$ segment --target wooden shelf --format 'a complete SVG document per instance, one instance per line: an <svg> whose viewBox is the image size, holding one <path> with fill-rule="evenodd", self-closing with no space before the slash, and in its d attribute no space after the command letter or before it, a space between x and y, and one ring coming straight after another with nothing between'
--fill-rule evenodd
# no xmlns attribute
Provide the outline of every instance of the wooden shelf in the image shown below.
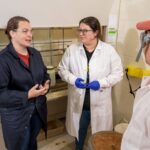
<svg viewBox="0 0 150 150"><path fill-rule="evenodd" d="M67 89L58 91L54 92L51 92L46 95L47 97L47 101L60 100L62 99L60 98L67 96Z"/></svg>

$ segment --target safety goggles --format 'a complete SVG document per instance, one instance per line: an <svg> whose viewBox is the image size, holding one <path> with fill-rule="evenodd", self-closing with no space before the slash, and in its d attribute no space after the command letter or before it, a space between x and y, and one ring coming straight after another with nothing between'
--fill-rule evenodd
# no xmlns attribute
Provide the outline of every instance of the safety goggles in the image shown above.
<svg viewBox="0 0 150 150"><path fill-rule="evenodd" d="M140 36L141 44L141 46L136 58L137 63L138 62L140 58L142 51L142 50L146 45L150 43L150 31L144 31L146 32L142 32Z"/></svg>

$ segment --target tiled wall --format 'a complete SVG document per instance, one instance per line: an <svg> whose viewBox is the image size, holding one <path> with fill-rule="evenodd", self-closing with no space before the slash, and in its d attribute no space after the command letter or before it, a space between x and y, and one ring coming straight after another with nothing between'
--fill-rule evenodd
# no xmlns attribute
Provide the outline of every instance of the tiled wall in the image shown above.
<svg viewBox="0 0 150 150"><path fill-rule="evenodd" d="M0 29L0 50L4 48L9 41L5 33L5 30L4 29Z"/></svg>
<svg viewBox="0 0 150 150"><path fill-rule="evenodd" d="M48 65L56 67L61 58L63 53L68 46L73 42L76 42L77 40L76 27L66 27L64 28L33 28L33 39L32 46L34 47L41 52L43 59L46 65ZM4 29L0 29L0 50L4 48L7 44L9 42L6 35L5 34Z"/></svg>
<svg viewBox="0 0 150 150"><path fill-rule="evenodd" d="M33 29L33 47L34 47L40 51L42 55L44 61L46 65L48 65L56 67L58 64L63 54L63 53L67 47L68 46L73 42L76 42L77 40L76 31L76 27L69 27L67 28L37 28Z"/></svg>

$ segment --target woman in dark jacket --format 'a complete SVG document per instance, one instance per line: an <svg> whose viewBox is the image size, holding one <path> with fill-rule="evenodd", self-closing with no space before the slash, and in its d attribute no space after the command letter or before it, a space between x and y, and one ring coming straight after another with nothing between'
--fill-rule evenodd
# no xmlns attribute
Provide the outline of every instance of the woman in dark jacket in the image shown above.
<svg viewBox="0 0 150 150"><path fill-rule="evenodd" d="M0 104L1 120L3 133L5 144L8 150L37 150L37 145L36 138L41 128L43 128L46 134L47 125L47 111L46 98L45 94L48 92L49 88L50 80L40 54L36 49L30 47L32 40L32 29L29 20L23 17L19 16L15 16L9 20L7 25L6 32L10 41L10 43L0 53Z"/></svg>

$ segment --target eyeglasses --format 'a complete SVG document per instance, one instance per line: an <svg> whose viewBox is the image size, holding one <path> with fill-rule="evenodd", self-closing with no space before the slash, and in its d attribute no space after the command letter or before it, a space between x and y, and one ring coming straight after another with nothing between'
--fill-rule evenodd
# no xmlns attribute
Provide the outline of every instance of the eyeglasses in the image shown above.
<svg viewBox="0 0 150 150"><path fill-rule="evenodd" d="M77 29L78 33L86 34L91 31L94 31L92 30L88 29L90 30L84 29L78 29L78 31Z"/></svg>
<svg viewBox="0 0 150 150"><path fill-rule="evenodd" d="M22 32L24 34L31 33L32 35L32 30L26 29L15 29L12 31L17 32Z"/></svg>

